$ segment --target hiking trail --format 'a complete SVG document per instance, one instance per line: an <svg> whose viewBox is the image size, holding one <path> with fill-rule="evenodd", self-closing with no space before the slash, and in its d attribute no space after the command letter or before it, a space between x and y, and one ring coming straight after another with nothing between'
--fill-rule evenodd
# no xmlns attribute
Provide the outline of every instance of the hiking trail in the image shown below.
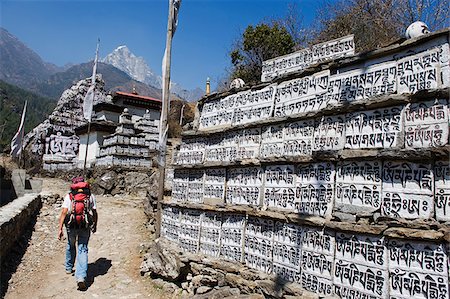
<svg viewBox="0 0 450 299"><path fill-rule="evenodd" d="M150 278L140 276L139 267L142 260L140 251L144 243L150 241L150 235L145 226L146 220L141 198L126 196L117 197L96 195L99 218L97 232L91 235L89 243L89 263L87 283L88 288L85 292L77 290L75 276L66 274L64 266L66 241L66 234L64 230L64 240L57 240L58 221L61 210L62 199L54 203L43 203L26 250L16 270L11 276L4 299L27 298L178 298L176 294L164 294L163 290L153 285ZM69 183L59 179L44 178L42 193L59 194L62 198L69 189Z"/></svg>

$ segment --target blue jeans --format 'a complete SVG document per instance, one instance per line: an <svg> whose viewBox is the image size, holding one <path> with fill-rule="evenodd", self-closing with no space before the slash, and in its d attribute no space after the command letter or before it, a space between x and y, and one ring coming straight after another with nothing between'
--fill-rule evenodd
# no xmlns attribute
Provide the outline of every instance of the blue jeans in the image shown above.
<svg viewBox="0 0 450 299"><path fill-rule="evenodd" d="M76 266L75 277L77 281L85 281L87 277L88 263L88 243L90 235L90 228L83 228L77 229L67 228L68 243L66 249L66 256L65 267L66 271L72 271L76 259ZM77 253L75 244L78 239L78 253Z"/></svg>

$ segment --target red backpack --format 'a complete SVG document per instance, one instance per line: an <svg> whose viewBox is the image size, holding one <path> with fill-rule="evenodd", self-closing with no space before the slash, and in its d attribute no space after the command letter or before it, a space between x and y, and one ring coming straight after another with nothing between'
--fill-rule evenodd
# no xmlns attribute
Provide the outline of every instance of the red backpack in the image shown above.
<svg viewBox="0 0 450 299"><path fill-rule="evenodd" d="M91 218L90 209L91 211L90 202L90 196L91 194L88 182L79 182L71 185L71 190L69 194L71 202L71 211L68 223L69 227L74 228L87 228L92 223Z"/></svg>

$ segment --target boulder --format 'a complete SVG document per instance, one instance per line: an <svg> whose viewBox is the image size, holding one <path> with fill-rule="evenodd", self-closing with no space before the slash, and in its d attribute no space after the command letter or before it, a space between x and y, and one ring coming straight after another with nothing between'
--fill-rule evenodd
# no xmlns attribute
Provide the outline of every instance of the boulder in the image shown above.
<svg viewBox="0 0 450 299"><path fill-rule="evenodd" d="M107 171L106 173L101 176L97 181L96 179L96 184L97 184L108 193L112 190L115 185L115 184L117 181L117 173L113 171Z"/></svg>
<svg viewBox="0 0 450 299"><path fill-rule="evenodd" d="M147 173L139 172L127 172L125 175L125 191L136 194L140 191L143 191L145 195L147 193L147 189L150 189L150 178L148 174Z"/></svg>
<svg viewBox="0 0 450 299"><path fill-rule="evenodd" d="M151 275L162 277L170 281L175 281L179 278L183 268L185 264L181 262L177 253L171 250L167 247L160 244L156 241L151 244L152 245L148 248L148 252L144 255L144 260L141 264L140 269L141 275L148 273Z"/></svg>

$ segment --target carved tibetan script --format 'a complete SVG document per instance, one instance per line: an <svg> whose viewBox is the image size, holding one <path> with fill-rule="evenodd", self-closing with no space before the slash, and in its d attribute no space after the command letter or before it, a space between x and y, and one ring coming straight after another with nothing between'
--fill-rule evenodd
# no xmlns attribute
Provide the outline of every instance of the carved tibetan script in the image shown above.
<svg viewBox="0 0 450 299"><path fill-rule="evenodd" d="M272 207L276 208L287 209L293 211L295 210L295 174L293 165L277 165L275 166L267 166L265 169L264 200L264 205L268 207Z"/></svg>
<svg viewBox="0 0 450 299"><path fill-rule="evenodd" d="M448 269L448 258L445 252L445 247L441 244L423 243L395 240L390 240L388 244L389 252L390 295L396 298L415 298L419 299L432 298L449 298Z"/></svg>
<svg viewBox="0 0 450 299"><path fill-rule="evenodd" d="M374 110L350 113L346 115L346 125L345 136L346 134L345 148L355 149L372 148L389 148L401 146L402 142L400 135L403 127L402 120L402 106L393 107Z"/></svg>
<svg viewBox="0 0 450 299"><path fill-rule="evenodd" d="M242 261L242 250L244 230L245 220L245 216L237 214L224 214L223 218L221 234L221 256L228 260L240 262Z"/></svg>
<svg viewBox="0 0 450 299"><path fill-rule="evenodd" d="M274 225L273 220L260 218L248 217L245 232L244 255L246 265L252 268L263 272L270 273L272 272L273 237L273 233Z"/></svg>
<svg viewBox="0 0 450 299"><path fill-rule="evenodd" d="M381 161L350 161L338 163L336 183L336 198L335 203L337 203L354 206L364 207L372 209L377 209L381 206L382 168L382 165Z"/></svg>
<svg viewBox="0 0 450 299"><path fill-rule="evenodd" d="M382 203L382 214L387 216L400 217L408 219L423 218L430 218L434 209L433 199L434 183L433 172L430 164L419 164L403 161L405 162L385 162L383 166Z"/></svg>
<svg viewBox="0 0 450 299"><path fill-rule="evenodd" d="M335 248L335 237L333 233L316 228L308 227L304 227L303 230L301 246L302 253L301 268L301 284L304 289L326 296L331 296L333 292L333 284L332 280L333 272L333 264Z"/></svg>
<svg viewBox="0 0 450 299"><path fill-rule="evenodd" d="M193 253L197 253L199 248L200 237L201 215L201 211L197 210L183 209L180 214L179 227L179 242L180 248L185 251Z"/></svg>
<svg viewBox="0 0 450 299"><path fill-rule="evenodd" d="M258 167L248 167L244 168L232 168L228 169L227 174L227 184L226 203L232 204L256 206L260 206L262 188L263 176L263 172L262 168Z"/></svg>
<svg viewBox="0 0 450 299"><path fill-rule="evenodd" d="M329 163L323 163L301 164L297 165L295 170L296 174L295 189L295 211L301 214L322 216L323 217L331 214L334 196L335 171L334 164L327 162Z"/></svg>
<svg viewBox="0 0 450 299"><path fill-rule="evenodd" d="M300 226L296 225L279 222L276 222L274 228L273 262L273 273L279 275L289 281L300 282L301 242L302 230Z"/></svg>
<svg viewBox="0 0 450 299"><path fill-rule="evenodd" d="M273 112L275 89L276 89L275 85L270 85L258 90L247 90L222 98L209 101L203 105L199 121L199 130L204 130L222 128L226 128L253 122L271 117Z"/></svg>
<svg viewBox="0 0 450 299"><path fill-rule="evenodd" d="M441 66L441 49L435 48L412 56L408 56L398 61L397 65L398 73L398 93L413 93L419 90L439 88L442 85L440 68Z"/></svg>
<svg viewBox="0 0 450 299"><path fill-rule="evenodd" d="M270 81L275 78L284 74L300 71L313 64L330 59L334 59L339 57L353 55L354 53L354 44L353 35L349 35L341 38L314 45L310 48L308 48L283 56L268 60L263 62L261 81L266 82Z"/></svg>
<svg viewBox="0 0 450 299"><path fill-rule="evenodd" d="M329 75L329 70L321 72L312 75L288 81L281 82L277 87L275 98L275 104L274 117L281 117L314 111L318 111L326 107L330 104L330 98L326 96L328 88Z"/></svg>
<svg viewBox="0 0 450 299"><path fill-rule="evenodd" d="M223 204L225 193L225 188L226 172L225 168L220 168L216 169L205 169L205 177L203 193L203 202L207 203L211 201L212 202L222 202Z"/></svg>
<svg viewBox="0 0 450 299"><path fill-rule="evenodd" d="M162 208L161 215L161 235L162 235L169 240L178 243L179 223L180 225L179 218L179 209L175 207L165 206Z"/></svg>
<svg viewBox="0 0 450 299"><path fill-rule="evenodd" d="M220 239L221 229L222 217L221 213L211 212L204 212L201 217L201 223L200 246L200 252L209 256L218 257L220 253Z"/></svg>
<svg viewBox="0 0 450 299"><path fill-rule="evenodd" d="M408 148L436 147L447 145L449 140L449 116L447 100L441 99L439 100L419 103L415 103L407 105L404 110L405 124L405 147Z"/></svg>

